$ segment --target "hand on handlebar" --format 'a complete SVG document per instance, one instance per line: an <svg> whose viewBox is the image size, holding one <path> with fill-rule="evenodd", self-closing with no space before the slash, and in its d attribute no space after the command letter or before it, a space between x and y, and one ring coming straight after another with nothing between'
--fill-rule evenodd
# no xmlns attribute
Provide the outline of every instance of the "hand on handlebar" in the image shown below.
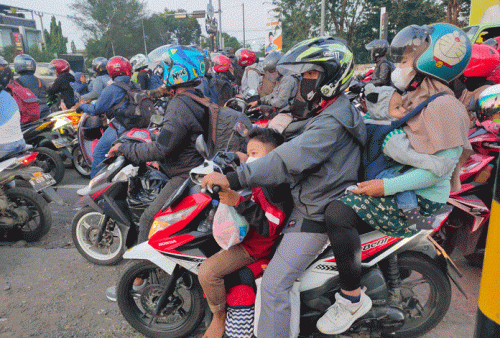
<svg viewBox="0 0 500 338"><path fill-rule="evenodd" d="M248 106L251 108L253 108L257 107L258 103L258 101L255 101L248 103Z"/></svg>
<svg viewBox="0 0 500 338"><path fill-rule="evenodd" d="M112 157L119 156L121 153L119 149L119 147L123 144L121 143L117 143L111 148L107 154L107 157Z"/></svg>
<svg viewBox="0 0 500 338"><path fill-rule="evenodd" d="M230 189L229 181L227 180L226 176L220 173L215 172L205 176L202 180L201 184L202 188L210 187L215 193L216 187L218 185L221 191L225 191Z"/></svg>

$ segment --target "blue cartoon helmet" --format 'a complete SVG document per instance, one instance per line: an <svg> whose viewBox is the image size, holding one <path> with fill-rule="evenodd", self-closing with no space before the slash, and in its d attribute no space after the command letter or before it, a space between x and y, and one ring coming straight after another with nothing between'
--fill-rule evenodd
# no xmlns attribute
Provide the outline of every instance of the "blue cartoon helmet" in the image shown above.
<svg viewBox="0 0 500 338"><path fill-rule="evenodd" d="M404 56L409 56L413 58L414 62L414 67L417 72L433 77L448 83L462 74L466 68L470 60L472 47L469 39L462 30L450 24L440 23L426 26L419 26L415 25L409 26L400 31L394 38L391 44L391 57L395 63L400 63Z"/></svg>
<svg viewBox="0 0 500 338"><path fill-rule="evenodd" d="M204 55L194 48L183 46L172 46L161 56L161 62L163 66L163 80L168 89L180 86L185 86L196 85L205 73Z"/></svg>

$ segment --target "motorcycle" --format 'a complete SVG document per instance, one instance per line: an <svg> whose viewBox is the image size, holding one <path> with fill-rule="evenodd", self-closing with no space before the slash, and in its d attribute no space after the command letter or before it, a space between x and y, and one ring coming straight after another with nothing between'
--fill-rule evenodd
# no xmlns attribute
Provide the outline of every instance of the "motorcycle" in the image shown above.
<svg viewBox="0 0 500 338"><path fill-rule="evenodd" d="M138 191L132 192L129 182L131 178L135 178L146 173L150 170L158 173L150 175L150 179L156 179L166 183L168 177L163 174L157 174L162 170L162 165L155 162L143 164L136 166L122 156L105 160L108 165L99 172L89 183L90 191L88 195L82 197L74 207L79 210L74 217L72 223L72 236L74 244L82 256L91 262L100 265L113 265L120 262L124 251L135 243L137 239L137 228L140 217L145 209L155 196L137 197ZM130 142L147 143L153 140L163 120L160 115L155 115L152 119L151 129L133 129L125 133L116 141L121 143ZM158 194L163 186L157 185L152 188Z"/></svg>
<svg viewBox="0 0 500 338"><path fill-rule="evenodd" d="M100 138L108 126L104 120L96 116L90 116L84 113L81 117L77 131L77 141L78 145L75 149L73 155L73 163L78 173L83 177L90 178L90 174L92 162L92 153Z"/></svg>
<svg viewBox="0 0 500 338"><path fill-rule="evenodd" d="M55 202L62 205L64 203L51 186L57 182L49 174L43 173L41 168L34 166L36 159L39 154L35 151L24 151L11 155L2 159L0 163L0 204L0 231L9 239L11 235L15 238L19 237L28 242L32 242L38 240L48 232L52 223L52 219L48 203Z"/></svg>
<svg viewBox="0 0 500 338"><path fill-rule="evenodd" d="M188 179L167 202L156 216L149 235L149 240L126 251L123 258L131 260L121 274L117 286L117 300L121 313L131 326L148 337L189 337L190 333L199 327L209 310L197 277L199 266L206 259L220 250L209 229L218 203L217 186L210 192L203 192L199 185L192 187ZM368 331L375 335L385 335L393 337L418 337L431 330L440 322L448 310L451 299L451 280L463 291L458 282L460 273L446 253L431 237L433 230L424 230L408 238L394 238L375 231L361 234L362 250L362 282L374 305L366 315L356 321L344 335L350 335ZM334 301L334 295L340 288L336 263L331 249L328 245L299 279L300 303L300 337L311 337L316 334L315 323ZM190 172L192 182L199 184L204 175L214 171L225 173L237 164L230 157L219 154ZM138 291L132 286L136 277L148 281L145 287ZM435 219L436 226L442 224L449 214L449 208ZM200 152L206 155L206 146L200 145Z"/></svg>

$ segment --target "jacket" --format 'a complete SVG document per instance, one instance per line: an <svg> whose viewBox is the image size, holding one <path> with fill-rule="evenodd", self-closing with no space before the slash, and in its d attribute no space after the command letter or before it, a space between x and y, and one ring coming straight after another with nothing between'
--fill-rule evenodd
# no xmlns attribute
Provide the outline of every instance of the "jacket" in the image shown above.
<svg viewBox="0 0 500 338"><path fill-rule="evenodd" d="M197 136L204 133L209 124L209 116L207 111L200 105L184 95L178 95L169 102L164 118L164 125L157 139L151 143L131 144L122 144L119 150L122 154L136 164L151 161L162 161L166 174L170 177L182 175L187 175L191 169L203 163L203 159L194 146ZM202 93L194 92L201 97Z"/></svg>
<svg viewBox="0 0 500 338"><path fill-rule="evenodd" d="M103 74L105 75L100 75L96 77L90 82L89 87L89 93L85 94L80 98L84 101L94 100L98 98L101 94L103 90L111 81L111 79L108 74Z"/></svg>
<svg viewBox="0 0 500 338"><path fill-rule="evenodd" d="M263 70L258 64L254 64L254 65L246 67L241 83L241 94L244 99L248 99L253 96L258 95L258 90L262 83Z"/></svg>
<svg viewBox="0 0 500 338"><path fill-rule="evenodd" d="M123 89L110 85L105 88L97 100L94 104L81 104L80 106L83 111L88 114L92 116L96 116L101 115L108 112L111 108L117 104L122 100L126 93ZM114 81L120 82L130 86L130 77L123 75L115 78ZM116 111L117 114L125 110L128 105L129 104L125 103ZM108 114L107 114L108 119L115 117Z"/></svg>
<svg viewBox="0 0 500 338"><path fill-rule="evenodd" d="M73 75L67 72L68 73L64 73L57 77L52 86L48 88L47 92L49 96L49 101L56 101L56 95L59 94L61 95L61 99L68 108L72 107L75 103L75 99L73 87L72 88L71 83L75 82L75 79Z"/></svg>
<svg viewBox="0 0 500 338"><path fill-rule="evenodd" d="M233 190L237 190L241 187L274 186L289 182L294 203L294 207L284 232L324 232L324 213L328 204L342 195L347 186L357 183L361 157L361 147L366 141L366 129L361 115L353 108L345 95L341 94L338 99L319 114L309 119L302 132L291 140L276 148L265 156L250 163L243 163L235 173L229 173L227 177Z"/></svg>
<svg viewBox="0 0 500 338"><path fill-rule="evenodd" d="M300 80L300 75L294 74L287 74L282 77L279 82L275 87L272 93L268 95L261 98L258 103L272 106L276 109L278 113L290 111L293 100L297 93Z"/></svg>
<svg viewBox="0 0 500 338"><path fill-rule="evenodd" d="M7 144L18 141L23 139L23 134L21 130L21 119L19 109L15 100L7 91L0 88L0 133L2 136L0 139L0 144L2 145Z"/></svg>
<svg viewBox="0 0 500 338"><path fill-rule="evenodd" d="M89 92L88 88L87 83L82 83L81 80L81 76L84 74L81 72L76 72L75 75L75 81L72 85L73 88L76 94L77 92L79 96L87 94Z"/></svg>
<svg viewBox="0 0 500 338"><path fill-rule="evenodd" d="M46 84L35 76L32 74L28 73L20 76L16 81L22 86L29 89L36 95L39 100L40 108L40 115L44 116L50 110L47 104L48 100L47 89Z"/></svg>
<svg viewBox="0 0 500 338"><path fill-rule="evenodd" d="M391 75L393 68L392 63L384 56L378 61L373 72L371 76L371 80L368 82L378 86L387 86L391 85Z"/></svg>

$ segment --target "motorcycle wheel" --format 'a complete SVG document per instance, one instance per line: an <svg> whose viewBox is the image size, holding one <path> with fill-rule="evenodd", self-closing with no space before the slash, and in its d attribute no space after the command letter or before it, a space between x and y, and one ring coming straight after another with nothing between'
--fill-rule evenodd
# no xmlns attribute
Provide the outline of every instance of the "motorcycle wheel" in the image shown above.
<svg viewBox="0 0 500 338"><path fill-rule="evenodd" d="M122 259L125 248L125 242L124 237L120 229L113 220L109 220L100 243L96 243L99 230L98 226L101 219L104 215L95 211L89 207L85 207L74 216L72 223L72 238L76 248L84 258L93 263L99 265L106 265L106 266L118 264Z"/></svg>
<svg viewBox="0 0 500 338"><path fill-rule="evenodd" d="M450 305L452 293L449 279L441 269L428 257L417 253L398 255L398 261L400 269L402 295L403 301L403 310L406 314L405 324L400 330L396 331L394 337L406 338L419 337L430 331L441 322L447 312Z"/></svg>
<svg viewBox="0 0 500 338"><path fill-rule="evenodd" d="M175 289L169 299L167 305L157 317L153 315L158 300L163 291L168 280L171 276L151 262L143 260L129 262L125 267L117 285L117 300L121 313L130 325L138 331L148 337L155 338L166 337L173 338L188 337L200 324L205 314L205 306L202 289L196 276L186 271L179 274L171 284ZM134 291L133 283L136 278L141 278L147 281L146 287L138 291Z"/></svg>
<svg viewBox="0 0 500 338"><path fill-rule="evenodd" d="M90 166L87 163L85 159L81 150L80 146L76 146L72 153L73 159L72 158L73 165L75 169L81 176L86 178L90 178L90 174L91 170Z"/></svg>
<svg viewBox="0 0 500 338"><path fill-rule="evenodd" d="M61 182L64 176L65 170L64 164L59 154L52 150L44 147L37 148L33 148L33 152L38 152L36 160L35 165L43 169L43 172L49 174L53 177L57 184Z"/></svg>
<svg viewBox="0 0 500 338"><path fill-rule="evenodd" d="M28 214L28 219L25 223L18 227L21 231L21 238L27 242L32 242L38 240L48 232L52 224L52 219L48 204L43 198L32 189L15 187L7 190L5 192L13 208L23 208Z"/></svg>

